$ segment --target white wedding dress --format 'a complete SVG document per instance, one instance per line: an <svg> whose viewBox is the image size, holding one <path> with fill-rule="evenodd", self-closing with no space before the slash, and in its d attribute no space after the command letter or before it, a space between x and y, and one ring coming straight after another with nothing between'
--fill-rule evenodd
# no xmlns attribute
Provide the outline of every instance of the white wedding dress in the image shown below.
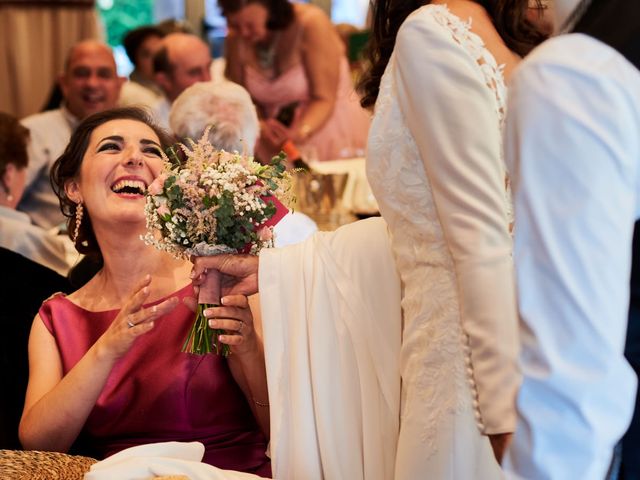
<svg viewBox="0 0 640 480"><path fill-rule="evenodd" d="M434 479L489 480L502 477L486 434L512 432L515 426L515 397L518 381L516 362L516 334L517 324L509 227L511 216L505 170L501 153L501 128L506 93L501 68L469 26L441 5L427 5L411 13L400 29L393 54L382 79L369 139L367 173L382 214L390 228L394 253L403 286L403 335L400 364L402 378L401 427L396 459L395 476L396 480Z"/></svg>

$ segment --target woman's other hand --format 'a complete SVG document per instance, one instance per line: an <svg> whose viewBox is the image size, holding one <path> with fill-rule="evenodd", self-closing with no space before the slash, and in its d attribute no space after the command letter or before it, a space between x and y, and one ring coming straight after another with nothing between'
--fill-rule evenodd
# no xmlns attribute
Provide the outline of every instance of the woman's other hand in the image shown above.
<svg viewBox="0 0 640 480"><path fill-rule="evenodd" d="M209 326L214 329L220 329L225 331L225 334L219 336L219 341L230 346L232 354L239 355L243 355L261 350L254 326L253 317L248 301L247 297L243 295L229 295L221 298L222 306L218 307L211 307L205 310L204 314L209 320Z"/></svg>
<svg viewBox="0 0 640 480"><path fill-rule="evenodd" d="M204 276L207 269L217 269L223 274L222 281L222 291L223 295L252 295L258 292L259 287L258 282L259 256L251 255L235 254L237 255L219 255L208 257L196 257L192 259L194 264L191 274L192 281L196 289L204 280Z"/></svg>
<svg viewBox="0 0 640 480"><path fill-rule="evenodd" d="M501 464L504 455L508 447L511 442L513 434L511 433L504 433L502 434L494 434L488 435L495 457L499 464Z"/></svg>
<svg viewBox="0 0 640 480"><path fill-rule="evenodd" d="M142 306L148 298L150 290L149 285L152 279L148 274L133 290L132 294L105 333L101 336L96 345L98 354L116 360L126 354L136 339L153 329L155 320L173 310L179 304L177 297L172 297L156 305L146 308Z"/></svg>
<svg viewBox="0 0 640 480"><path fill-rule="evenodd" d="M268 149L271 156L277 155L282 149L283 144L291 137L291 133L289 129L278 121L274 119L265 119L260 122L260 138L265 148ZM271 160L271 158L261 159L267 162Z"/></svg>

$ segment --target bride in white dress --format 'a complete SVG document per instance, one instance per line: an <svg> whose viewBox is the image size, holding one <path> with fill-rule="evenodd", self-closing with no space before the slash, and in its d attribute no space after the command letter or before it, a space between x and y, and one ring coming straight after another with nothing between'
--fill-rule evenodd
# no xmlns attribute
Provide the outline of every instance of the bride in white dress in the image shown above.
<svg viewBox="0 0 640 480"><path fill-rule="evenodd" d="M395 479L500 479L499 463L516 423L515 397L519 381L516 363L517 323L510 231L512 218L508 180L501 152L501 127L505 110L505 80L519 59L541 38L524 19L528 0L501 0L478 2L464 0L434 1L425 6L407 6L407 1L379 0L374 7L372 70L362 84L364 106L376 105L368 143L367 171L370 182L392 236L392 245L404 290L402 304L404 320L400 365L402 377L401 424L395 471Z"/></svg>

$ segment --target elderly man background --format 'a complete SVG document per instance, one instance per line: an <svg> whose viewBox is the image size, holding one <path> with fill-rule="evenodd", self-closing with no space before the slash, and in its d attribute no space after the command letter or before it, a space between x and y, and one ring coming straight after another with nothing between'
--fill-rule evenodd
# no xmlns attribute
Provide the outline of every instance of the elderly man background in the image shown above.
<svg viewBox="0 0 640 480"><path fill-rule="evenodd" d="M243 87L230 81L216 82L198 82L182 92L173 103L170 114L170 125L175 135L182 139L199 139L208 126L212 127L209 133L209 140L216 148L231 152L237 151L252 156L259 133L259 122L256 109L247 90ZM313 220L299 212L290 212L274 227L275 245L280 247L301 242L317 231L317 226Z"/></svg>
<svg viewBox="0 0 640 480"><path fill-rule="evenodd" d="M229 81L219 82L199 82L186 89L173 103L169 118L170 126L175 135L182 139L190 138L195 139L199 138L208 125L212 125L209 135L210 142L218 148L231 152L236 151L250 155L254 154L254 147L259 134L259 123L255 107L248 92L240 85Z"/></svg>
<svg viewBox="0 0 640 480"><path fill-rule="evenodd" d="M212 59L209 47L205 42L195 35L184 33L173 33L166 36L162 41L162 47L156 52L153 62L156 83L160 86L166 97L157 103L153 108L155 119L165 128L169 128L169 114L172 102L187 88L198 82L206 82L211 80L211 70Z"/></svg>
<svg viewBox="0 0 640 480"><path fill-rule="evenodd" d="M64 71L58 79L64 98L64 102L61 108L32 115L21 121L30 130L31 140L29 148L29 164L27 168L25 193L17 208L29 214L33 223L47 229L57 226L64 221L57 198L51 188L49 177L50 167L66 146L73 130L79 121L92 114L116 106L124 78L118 77L113 54L110 48L102 43L92 40L87 40L78 43L71 48L68 54Z"/></svg>

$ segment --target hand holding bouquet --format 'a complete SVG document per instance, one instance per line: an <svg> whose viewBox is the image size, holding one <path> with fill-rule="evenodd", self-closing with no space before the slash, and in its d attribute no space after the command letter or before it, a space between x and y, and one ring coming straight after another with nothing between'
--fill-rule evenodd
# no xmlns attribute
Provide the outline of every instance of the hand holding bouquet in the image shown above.
<svg viewBox="0 0 640 480"><path fill-rule="evenodd" d="M273 227L288 211L276 197L286 201L291 199L291 179L285 168L285 155L275 156L269 165L261 165L248 156L217 150L208 142L209 127L198 142L177 145L187 158L180 162L175 151L170 152L174 161L165 156L165 168L148 188L145 211L148 231L144 238L145 242L178 257L205 256L240 252L256 254L263 248L273 246ZM218 335L224 332L212 330L202 312L208 307L220 305L219 272L209 270L207 280L200 288L195 322L182 350L199 355L212 352L227 355L230 347L218 343Z"/></svg>

